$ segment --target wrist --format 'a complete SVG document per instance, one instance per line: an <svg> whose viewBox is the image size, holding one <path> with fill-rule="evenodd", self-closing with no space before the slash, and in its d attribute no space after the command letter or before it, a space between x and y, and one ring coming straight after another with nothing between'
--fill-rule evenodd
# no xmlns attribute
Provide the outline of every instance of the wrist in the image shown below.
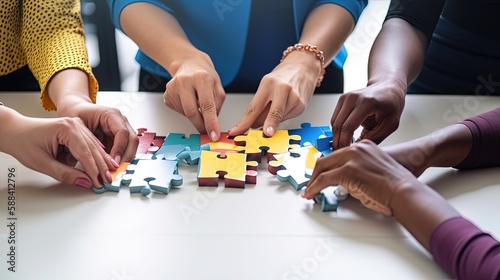
<svg viewBox="0 0 500 280"><path fill-rule="evenodd" d="M372 86L376 86L384 88L389 91L392 92L396 92L401 93L404 95L406 94L408 85L403 77L401 77L397 75L388 75L373 77L369 77L367 84L368 87Z"/></svg>
<svg viewBox="0 0 500 280"><path fill-rule="evenodd" d="M0 135L9 135L9 137L2 137L2 140L0 142L0 152L5 152L3 153L11 154L10 149L16 147L16 144L11 141L15 141L17 133L16 134L15 130L24 126L18 122L24 118L26 118L16 111L12 109L2 106L0 106L0 118L2 121L0 124Z"/></svg>
<svg viewBox="0 0 500 280"><path fill-rule="evenodd" d="M287 61L293 61L295 65L302 66L306 67L306 73L314 73L317 78L316 81L316 87L320 86L325 74L325 60L323 52L316 47L318 46L307 44L298 43L289 47L284 51L280 63Z"/></svg>
<svg viewBox="0 0 500 280"><path fill-rule="evenodd" d="M174 76L186 62L191 60L194 61L203 61L207 62L214 67L211 59L209 55L191 46L187 46L181 50L177 52L177 55L173 59L168 62L162 63L162 65L165 65L165 69L172 75L170 76Z"/></svg>

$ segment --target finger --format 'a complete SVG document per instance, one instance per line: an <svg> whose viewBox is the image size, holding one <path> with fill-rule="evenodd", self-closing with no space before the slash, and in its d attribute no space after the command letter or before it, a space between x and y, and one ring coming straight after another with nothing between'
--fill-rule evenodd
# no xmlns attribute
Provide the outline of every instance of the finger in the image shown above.
<svg viewBox="0 0 500 280"><path fill-rule="evenodd" d="M388 136L398 128L399 124L398 122L396 123L389 122L384 118L383 118L373 125L366 125L365 122L362 124L364 128L363 129L358 140L367 139L371 140L377 144L379 144ZM375 122L374 120L371 121Z"/></svg>
<svg viewBox="0 0 500 280"><path fill-rule="evenodd" d="M352 112L354 108L354 106L350 104L345 100L348 94L344 94L340 96L340 97L336 107L333 115L331 121L333 136L333 141L332 145L334 149L338 149L343 147L339 145L343 130L344 123L348 117Z"/></svg>
<svg viewBox="0 0 500 280"><path fill-rule="evenodd" d="M265 107L261 112L260 114L251 126L251 128L257 129L255 128L260 128L263 126L266 119L269 114L271 105L271 103L267 103Z"/></svg>
<svg viewBox="0 0 500 280"><path fill-rule="evenodd" d="M267 94L264 94L264 90L260 86L256 94L245 111L242 118L237 125L228 131L229 135L233 136L243 134L248 130L261 114L267 103L269 102Z"/></svg>
<svg viewBox="0 0 500 280"><path fill-rule="evenodd" d="M330 170L323 170L317 174L314 180L310 180L305 191L301 196L307 199L312 199L319 193L324 189L330 186L338 184L338 169L332 169Z"/></svg>
<svg viewBox="0 0 500 280"><path fill-rule="evenodd" d="M38 166L35 170L48 175L57 180L65 184L69 184L74 185L78 187L90 189L93 185L93 182L89 176L84 172L76 168L71 167L64 164L47 155L46 157L41 157L37 159L43 164L34 164Z"/></svg>
<svg viewBox="0 0 500 280"><path fill-rule="evenodd" d="M111 156L118 164L124 156L128 159L133 159L138 143L138 139L133 129L131 128L126 119L119 111L114 111L112 114L107 115L106 119L102 120L101 124L104 128L104 131L110 139L113 139L113 144L110 153Z"/></svg>
<svg viewBox="0 0 500 280"><path fill-rule="evenodd" d="M118 166L118 163L112 159L112 157L103 150L99 148L98 143L90 136L92 135L86 128L82 128L80 132L85 140L79 149L83 150L85 152L81 157L75 150L73 144L68 145L69 151L73 154L75 158L79 160L85 172L90 175L95 185L96 186L100 186L104 181L108 183L112 183L112 179L109 170L111 169L115 170ZM92 175L89 173L92 172Z"/></svg>
<svg viewBox="0 0 500 280"><path fill-rule="evenodd" d="M318 186L317 182L321 182L327 180L324 177L328 172L339 167L343 161L344 155L343 157L344 151L342 150L338 150L327 156L318 159L314 168L307 187L305 195L302 196L308 199L312 198L323 188L320 188L318 192L315 192L314 187L315 185L317 189L317 187L323 185L320 183ZM313 190L307 190L312 186ZM331 182L328 184L333 185Z"/></svg>
<svg viewBox="0 0 500 280"><path fill-rule="evenodd" d="M368 116L368 112L371 110L366 105L362 104L356 108L353 106L347 106L342 109L334 123L335 128L331 128L337 132L334 132L334 142L333 148L336 149L349 146L351 144L354 132Z"/></svg>
<svg viewBox="0 0 500 280"><path fill-rule="evenodd" d="M201 134L206 133L203 117L199 109L196 91L197 90L189 85L185 87L180 86L181 92L180 90L181 100L182 114L188 118L194 126L199 132Z"/></svg>
<svg viewBox="0 0 500 280"><path fill-rule="evenodd" d="M215 100L216 104L217 116L218 116L220 112L226 97L226 93L219 80L219 83L216 84L215 89Z"/></svg>
<svg viewBox="0 0 500 280"><path fill-rule="evenodd" d="M286 113L287 105L290 92L277 92L277 94L274 94L270 109L268 114L264 123L263 129L264 133L268 136L273 136L277 128L283 119Z"/></svg>
<svg viewBox="0 0 500 280"><path fill-rule="evenodd" d="M211 140L215 142L219 140L220 134L220 129L217 116L218 112L216 98L217 93L215 91L214 82L206 76L196 80L196 87L198 92L199 106L203 118L205 131L207 132Z"/></svg>
<svg viewBox="0 0 500 280"><path fill-rule="evenodd" d="M164 94L164 104L171 109L179 113L180 114L184 115L184 113L182 109L182 105L175 78L172 79L172 80L168 82L166 86L166 90Z"/></svg>

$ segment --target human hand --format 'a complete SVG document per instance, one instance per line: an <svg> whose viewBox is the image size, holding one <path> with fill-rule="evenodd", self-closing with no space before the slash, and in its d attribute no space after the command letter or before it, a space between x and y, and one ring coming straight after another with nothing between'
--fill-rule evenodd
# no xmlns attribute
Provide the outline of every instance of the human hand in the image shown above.
<svg viewBox="0 0 500 280"><path fill-rule="evenodd" d="M139 140L136 133L129 123L125 116L117 109L86 102L73 102L70 106L58 107L58 117L78 117L82 119L87 128L97 136L104 144L107 150L114 160L119 164L122 160L129 162L133 160L138 146Z"/></svg>
<svg viewBox="0 0 500 280"><path fill-rule="evenodd" d="M321 70L320 65L316 57L308 52L295 51L291 53L270 73L264 76L254 97L247 108L241 120L229 132L230 136L238 135L246 132L250 128L255 128L263 126L264 133L268 136L272 136L282 121L298 116L305 110L308 103L313 95L316 84Z"/></svg>
<svg viewBox="0 0 500 280"><path fill-rule="evenodd" d="M184 60L171 80L167 83L164 95L164 101L165 105L188 118L200 133L208 133L212 141L218 141L220 134L220 127L218 121L218 116L225 99L225 93L218 75L211 60L207 55L202 53L201 55Z"/></svg>
<svg viewBox="0 0 500 280"><path fill-rule="evenodd" d="M318 159L312 175L305 191L302 196L307 199L311 199L323 189L332 185L341 185L348 190L351 196L357 199L366 207L387 216L392 216L392 202L397 193L418 180L407 169L395 161L391 156L384 152L374 143L368 140L362 140L349 147L337 150L325 157Z"/></svg>
<svg viewBox="0 0 500 280"><path fill-rule="evenodd" d="M350 144L355 130L361 125L363 129L357 142L362 139L369 139L378 144L398 128L400 118L404 108L405 102L405 90L376 83L365 88L347 93L341 95L335 108L331 121L332 128L334 136L333 143L333 148L337 149L351 145Z"/></svg>
<svg viewBox="0 0 500 280"><path fill-rule="evenodd" d="M1 131L8 133L8 137L2 137L1 150L15 157L20 163L33 170L46 174L63 183L76 185L80 187L89 188L93 186L102 187L103 179L110 184L112 180L109 170L114 170L119 166L103 149L100 142L88 129L80 118L52 118L42 119L25 117L10 109L5 108L1 110L8 110L10 125ZM84 172L74 167L77 162L81 162Z"/></svg>

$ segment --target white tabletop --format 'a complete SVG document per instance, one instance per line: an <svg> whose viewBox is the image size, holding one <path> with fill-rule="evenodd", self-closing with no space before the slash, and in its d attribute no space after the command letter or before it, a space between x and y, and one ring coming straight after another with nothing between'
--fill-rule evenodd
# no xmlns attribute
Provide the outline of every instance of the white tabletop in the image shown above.
<svg viewBox="0 0 500 280"><path fill-rule="evenodd" d="M449 278L433 261L425 250L393 219L384 217L364 208L354 200L344 201L336 212L324 213L318 206L301 198L292 187L275 179L261 163L256 185L248 185L244 190L217 188L198 188L196 178L196 167L182 165L179 170L184 179L182 187L165 196L156 194L146 197L139 194L131 195L126 187L119 193L95 194L91 191L61 184L51 178L27 169L9 155L0 154L0 260L0 279L296 279L414 279L442 279ZM446 168L425 171L421 179L438 190L464 215L495 236L500 236L500 225L492 213L499 212L500 183L498 179L498 168L461 172ZM388 138L382 145L409 140L465 118L500 106L500 97L408 96L399 130ZM162 94L101 92L97 103L119 108L128 118L134 128L145 127L162 135L172 132L196 133L189 121L164 106ZM338 95L318 95L313 98L304 114L283 124L282 128L297 128L303 122L328 126ZM11 233L8 227L7 179L9 167L16 167L16 232L16 274L8 271ZM0 99L4 104L30 116L49 117L55 114L42 111L37 93L3 94ZM221 128L226 131L235 124L251 99L251 95L229 94L220 116Z"/></svg>

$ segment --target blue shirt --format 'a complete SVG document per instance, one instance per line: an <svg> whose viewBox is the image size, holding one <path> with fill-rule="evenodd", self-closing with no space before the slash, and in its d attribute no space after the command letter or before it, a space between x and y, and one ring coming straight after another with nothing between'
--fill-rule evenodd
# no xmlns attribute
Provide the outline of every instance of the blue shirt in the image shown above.
<svg viewBox="0 0 500 280"><path fill-rule="evenodd" d="M171 13L176 18L193 45L210 56L221 79L223 86L228 85L237 78L259 83L264 73L270 72L269 65L277 66L283 50L298 41L305 19L312 9L322 4L329 3L338 5L350 12L356 22L367 3L367 0L289 0L271 1L265 2L261 0L216 0L212 1L202 0L106 0L110 8L112 21L117 28L121 29L120 22L120 13L127 5L138 2L146 2L157 6ZM170 78L169 72L139 50L136 58L144 70L163 77ZM333 62L338 68L342 67L347 55L343 47ZM258 8L266 8L255 15L254 11ZM263 29L261 19L267 23ZM258 67L258 74L252 71ZM269 14L274 11L278 14ZM260 25L259 29L254 24Z"/></svg>

